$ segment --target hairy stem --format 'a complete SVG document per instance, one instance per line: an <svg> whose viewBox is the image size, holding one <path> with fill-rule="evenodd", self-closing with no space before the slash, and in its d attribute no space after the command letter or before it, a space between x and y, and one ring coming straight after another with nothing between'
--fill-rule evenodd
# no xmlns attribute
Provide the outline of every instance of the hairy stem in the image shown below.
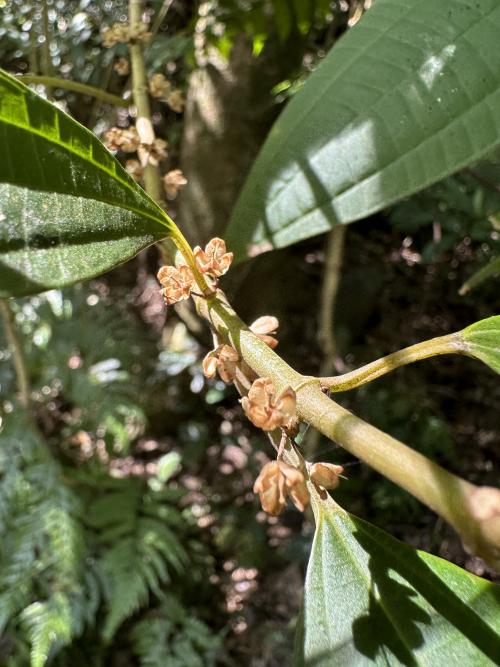
<svg viewBox="0 0 500 667"><path fill-rule="evenodd" d="M447 354L464 354L467 349L460 334L455 333L419 343L379 359L351 372L338 376L320 378L320 384L322 388L335 392L347 391L372 381L402 366L435 356Z"/></svg>
<svg viewBox="0 0 500 667"><path fill-rule="evenodd" d="M360 419L330 399L323 393L318 379L300 375L246 327L228 303L223 293L219 291L215 296L197 300L198 309L223 340L237 349L243 360L261 377L269 377L279 392L289 385L296 390L298 415L326 436L409 492L449 522L460 534L465 544L473 551L493 564L500 565L500 545L496 537L492 538L474 508L473 499L476 493L484 488L475 486L447 471L418 452ZM493 488L492 493L499 493Z"/></svg>
<svg viewBox="0 0 500 667"><path fill-rule="evenodd" d="M29 74L18 77L23 83L30 84L41 84L51 88L59 88L69 90L96 98L104 102L115 106L126 107L130 105L131 101L112 94L95 87L75 81L49 76L33 75Z"/></svg>
<svg viewBox="0 0 500 667"><path fill-rule="evenodd" d="M28 409L30 402L30 386L23 348L9 301L6 299L0 299L0 311L5 330L6 336L13 358L20 403L24 409Z"/></svg>

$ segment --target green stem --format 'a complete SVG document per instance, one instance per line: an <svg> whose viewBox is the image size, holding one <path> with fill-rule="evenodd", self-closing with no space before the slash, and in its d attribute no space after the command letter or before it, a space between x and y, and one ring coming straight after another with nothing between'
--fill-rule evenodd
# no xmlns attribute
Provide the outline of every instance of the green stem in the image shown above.
<svg viewBox="0 0 500 667"><path fill-rule="evenodd" d="M15 321L13 312L8 299L0 299L0 311L4 325L7 340L12 354L19 394L19 401L24 409L28 409L30 402L30 387L27 369L22 345Z"/></svg>
<svg viewBox="0 0 500 667"><path fill-rule="evenodd" d="M76 92L85 95L91 96L111 105L122 107L126 107L133 103L131 99L125 99L89 85L74 81L50 76L29 75L20 76L19 78L23 83L30 84L41 84L50 88L60 88Z"/></svg>
<svg viewBox="0 0 500 667"><path fill-rule="evenodd" d="M321 387L334 392L338 392L350 390L372 381L402 366L439 355L448 354L463 354L467 350L460 334L455 333L419 343L379 359L351 372L338 376L320 378Z"/></svg>
<svg viewBox="0 0 500 667"><path fill-rule="evenodd" d="M142 120L152 126L151 117L151 112L148 89L148 84L143 52L143 48L141 42L134 41L129 44L129 48L131 63L133 96L137 111L136 124L140 126ZM159 168L147 163L143 173L144 183L146 192L157 202L162 202L164 198ZM129 22L132 31L140 26L142 22L143 3L142 0L129 0Z"/></svg>
<svg viewBox="0 0 500 667"><path fill-rule="evenodd" d="M491 539L472 507L472 497L479 488L461 479L394 438L360 419L327 397L322 390L318 379L303 376L299 374L249 330L232 309L220 290L215 297L197 300L198 310L210 323L222 339L237 349L243 360L261 377L270 377L278 392L291 385L297 393L297 411L300 418L310 424L332 440L416 497L454 526L470 549L492 563L499 563L499 543Z"/></svg>
<svg viewBox="0 0 500 667"><path fill-rule="evenodd" d="M48 12L48 4L47 0L42 0L41 4L42 26L42 31L44 40L42 46L42 72L47 78L51 78L53 73L53 67L50 49L50 28ZM45 84L46 94L50 100L52 97L52 89L49 83Z"/></svg>

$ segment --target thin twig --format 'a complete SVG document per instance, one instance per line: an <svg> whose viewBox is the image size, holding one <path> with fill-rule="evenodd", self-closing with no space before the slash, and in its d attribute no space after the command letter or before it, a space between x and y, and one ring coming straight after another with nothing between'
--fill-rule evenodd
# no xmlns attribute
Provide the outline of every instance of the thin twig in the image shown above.
<svg viewBox="0 0 500 667"><path fill-rule="evenodd" d="M42 50L42 71L45 77L51 78L53 74L53 65L50 50L51 39L49 18L48 11L48 4L47 0L42 0L41 4L42 26L43 39ZM47 98L51 99L53 91L50 83L46 83L45 87Z"/></svg>
<svg viewBox="0 0 500 667"><path fill-rule="evenodd" d="M91 96L111 105L122 107L128 107L132 102L131 98L125 99L89 85L71 80L58 78L58 77L34 75L29 74L18 77L23 83L30 84L41 84L45 86L46 90L56 88L64 89L76 92L85 95Z"/></svg>
<svg viewBox="0 0 500 667"><path fill-rule="evenodd" d="M318 339L323 355L319 373L321 377L329 375L335 370L338 352L336 339L334 318L344 253L346 229L345 225L338 225L332 229L327 238L325 262L321 295L319 320ZM321 436L317 429L310 429L307 434L304 444L307 458L312 458L317 450Z"/></svg>
<svg viewBox="0 0 500 667"><path fill-rule="evenodd" d="M5 330L7 340L12 354L19 396L19 400L23 408L28 409L30 402L30 385L24 353L21 341L15 321L13 312L11 308L10 303L7 299L0 299L0 310Z"/></svg>

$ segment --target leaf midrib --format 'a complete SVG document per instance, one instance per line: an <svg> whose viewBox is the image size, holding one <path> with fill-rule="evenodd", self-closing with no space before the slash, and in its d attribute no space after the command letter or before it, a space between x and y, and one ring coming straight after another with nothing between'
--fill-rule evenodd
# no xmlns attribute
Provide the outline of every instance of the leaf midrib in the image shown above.
<svg viewBox="0 0 500 667"><path fill-rule="evenodd" d="M350 185L336 193L330 198L302 213L288 222L282 229L286 228L298 220L329 205L333 198L337 198L349 191L355 189L378 173L380 173L415 151L428 140L432 140L448 127L468 113L490 96L498 92L498 88L486 95L479 101L467 107L463 113L441 126L436 132L420 141L402 156L396 157L384 165L366 175L354 185ZM314 107L318 105L325 95L329 94L337 79L337 75L334 80L322 90L319 96L314 98L314 103L306 107L303 113L298 116L294 123L283 136L279 146L276 150L281 150L282 146L286 144L292 134ZM494 12L500 11L498 7L494 7L490 12L484 14L465 29L454 36L455 41L461 39L478 24L485 20ZM274 195L268 202L276 201L286 189L292 187L294 182L301 172L297 172L281 188L277 189ZM401 18L397 22L393 23L385 30L377 33L377 41L405 19ZM383 91L373 104L379 104L388 95L393 93L395 89L391 88ZM410 72L407 76L402 79L396 88L398 89L412 79L414 72ZM366 49L362 48L350 63L355 62L361 57ZM369 215L371 209L365 215Z"/></svg>

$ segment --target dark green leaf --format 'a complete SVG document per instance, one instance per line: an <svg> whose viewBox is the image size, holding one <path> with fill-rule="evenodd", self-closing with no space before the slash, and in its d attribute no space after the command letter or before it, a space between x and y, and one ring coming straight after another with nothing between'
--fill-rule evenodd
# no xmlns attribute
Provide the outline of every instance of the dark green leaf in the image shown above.
<svg viewBox="0 0 500 667"><path fill-rule="evenodd" d="M21 296L68 284L94 276L132 257L142 248L168 235L173 230L164 213L131 178L94 135L56 107L41 98L14 78L0 71L0 144L3 150L0 165L0 296Z"/></svg>
<svg viewBox="0 0 500 667"><path fill-rule="evenodd" d="M500 143L500 52L497 44L500 27L500 5L497 0L378 0L357 25L348 31L289 104L274 126L250 174L236 207L226 235L229 246L241 257L272 247L282 247L326 231L340 223L348 223L367 216L480 158Z"/></svg>
<svg viewBox="0 0 500 667"><path fill-rule="evenodd" d="M498 373L500 373L500 316L493 316L473 324L459 333L467 345L465 353L471 356L479 359L485 363Z"/></svg>
<svg viewBox="0 0 500 667"><path fill-rule="evenodd" d="M296 664L316 667L337 665L345 667L369 664L386 665L444 665L452 667L495 665L500 655L500 589L492 583L475 576L442 559L414 550L373 526L349 515L331 501L322 505L317 514L318 523L306 579L302 626L303 640L296 643Z"/></svg>

